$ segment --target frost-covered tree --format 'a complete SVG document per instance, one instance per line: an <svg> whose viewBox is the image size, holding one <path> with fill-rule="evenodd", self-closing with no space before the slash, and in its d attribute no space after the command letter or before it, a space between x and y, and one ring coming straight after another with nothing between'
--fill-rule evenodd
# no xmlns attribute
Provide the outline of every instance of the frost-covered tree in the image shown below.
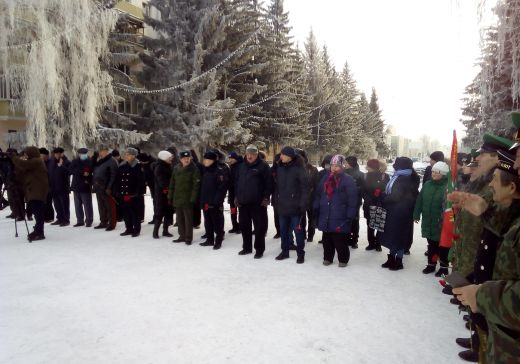
<svg viewBox="0 0 520 364"><path fill-rule="evenodd" d="M171 91L148 95L140 121L155 132L151 139L152 145L156 148L173 143L183 146L204 147L247 142L251 137L248 131L241 126L237 118L238 111L229 111L219 112L214 110L232 108L236 102L228 96L224 99L219 98L223 75L221 71L215 70L200 78L234 51L221 48L226 39L227 18L223 14L222 2L215 0L152 0L149 5L159 9L160 19L145 17L145 22L161 35L156 39L145 39L144 43L149 51L141 56L144 64L142 73L138 75L138 80L150 90L167 88L185 83L197 78L197 81ZM243 35L245 41L249 35Z"/></svg>
<svg viewBox="0 0 520 364"><path fill-rule="evenodd" d="M64 1L58 0L5 0L0 5L0 73L8 83L12 96L22 106L28 121L26 129L26 144L55 145L65 143L73 147L84 146L97 140L100 135L99 118L102 108L113 100L114 96L111 85L111 78L107 71L103 70L99 62L107 56L107 41L116 20L115 14L91 0Z"/></svg>
<svg viewBox="0 0 520 364"><path fill-rule="evenodd" d="M389 147L385 141L385 132L384 121L382 118L382 113L379 106L378 101L378 97L375 88L372 88L372 91L369 105L369 109L373 116L371 124L371 129L368 136L373 140L376 145L376 149L380 156L386 156L389 152Z"/></svg>

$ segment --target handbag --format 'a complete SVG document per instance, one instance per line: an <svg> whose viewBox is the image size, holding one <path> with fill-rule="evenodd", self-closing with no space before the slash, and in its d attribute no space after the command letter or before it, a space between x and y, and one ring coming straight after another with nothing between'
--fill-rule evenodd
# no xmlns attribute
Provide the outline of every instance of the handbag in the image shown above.
<svg viewBox="0 0 520 364"><path fill-rule="evenodd" d="M369 206L369 222L368 224L370 228L378 231L379 232L384 232L385 225L386 221L386 217L387 211L382 206L378 205L373 205Z"/></svg>

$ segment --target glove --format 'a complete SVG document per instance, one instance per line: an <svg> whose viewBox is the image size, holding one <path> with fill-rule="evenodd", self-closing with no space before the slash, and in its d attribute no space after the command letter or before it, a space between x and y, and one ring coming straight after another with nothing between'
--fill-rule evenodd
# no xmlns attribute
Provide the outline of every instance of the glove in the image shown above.
<svg viewBox="0 0 520 364"><path fill-rule="evenodd" d="M168 188L165 188L162 190L163 194L168 194L168 190L169 192Z"/></svg>
<svg viewBox="0 0 520 364"><path fill-rule="evenodd" d="M375 198L376 197L379 197L381 194L381 189L377 188L378 189L375 189L373 194Z"/></svg>
<svg viewBox="0 0 520 364"><path fill-rule="evenodd" d="M230 209L232 215L236 215L237 213L237 208L235 207Z"/></svg>
<svg viewBox="0 0 520 364"><path fill-rule="evenodd" d="M203 206L203 210L206 211L210 208L209 207L208 203L205 203Z"/></svg>
<svg viewBox="0 0 520 364"><path fill-rule="evenodd" d="M268 198L264 198L261 203L262 208L263 207L267 207L269 204L269 200Z"/></svg>
<svg viewBox="0 0 520 364"><path fill-rule="evenodd" d="M123 201L128 203L129 202L131 201L131 196L127 195L126 194L123 198Z"/></svg>

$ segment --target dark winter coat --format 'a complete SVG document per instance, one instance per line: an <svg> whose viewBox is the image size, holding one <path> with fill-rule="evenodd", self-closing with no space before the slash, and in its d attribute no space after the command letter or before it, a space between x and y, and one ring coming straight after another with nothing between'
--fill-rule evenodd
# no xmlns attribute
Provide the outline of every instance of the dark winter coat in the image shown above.
<svg viewBox="0 0 520 364"><path fill-rule="evenodd" d="M113 158L111 154L109 154L105 157L97 160L94 167L93 184L94 192L101 193L105 192L107 190L112 190L116 177L118 170L118 165L117 161Z"/></svg>
<svg viewBox="0 0 520 364"><path fill-rule="evenodd" d="M432 172L432 167L433 166L429 165L425 168L425 172L424 172L422 184L424 185L427 181L431 180Z"/></svg>
<svg viewBox="0 0 520 364"><path fill-rule="evenodd" d="M200 200L200 207L203 208L207 205L210 207L219 207L223 205L229 184L229 169L216 162L209 167L204 167L202 176Z"/></svg>
<svg viewBox="0 0 520 364"><path fill-rule="evenodd" d="M390 195L383 194L383 206L387 212L384 232L381 233L381 239L382 245L392 250L407 249L411 244L413 240L413 213L420 183L420 179L415 173L410 176L401 176L394 182Z"/></svg>
<svg viewBox="0 0 520 364"><path fill-rule="evenodd" d="M154 202L155 214L162 216L167 214L170 207L172 207L168 205L168 197L169 185L173 170L172 166L164 161L160 160L153 163L154 181Z"/></svg>
<svg viewBox="0 0 520 364"><path fill-rule="evenodd" d="M277 209L278 207L278 200L276 191L277 189L277 173L279 166L280 161L275 161L271 167L270 169L272 186L272 190L271 205Z"/></svg>
<svg viewBox="0 0 520 364"><path fill-rule="evenodd" d="M314 199L314 193L316 188L320 181L320 177L319 174L318 169L311 164L306 162L306 166L305 166L309 181L309 185L308 200L307 209L312 209L312 207Z"/></svg>
<svg viewBox="0 0 520 364"><path fill-rule="evenodd" d="M335 232L350 233L352 222L357 215L358 203L358 191L354 179L345 173L338 174L339 182L333 193L332 198L330 202L325 191L325 185L328 175L323 176L316 191L313 206L315 216L318 216L317 220L318 222L317 226L320 231L325 232Z"/></svg>
<svg viewBox="0 0 520 364"><path fill-rule="evenodd" d="M279 162L277 172L276 188L275 192L278 203L278 212L280 216L302 216L306 211L308 206L309 192L309 179L303 161L299 156L288 163Z"/></svg>
<svg viewBox="0 0 520 364"><path fill-rule="evenodd" d="M200 180L200 171L193 161L188 166L184 167L180 164L176 166L171 176L168 195L168 199L174 207L186 208L195 206L199 196Z"/></svg>
<svg viewBox="0 0 520 364"><path fill-rule="evenodd" d="M50 187L52 195L66 194L70 194L70 177L71 173L70 168L71 162L63 155L63 164L60 166L58 165L59 161L53 158L50 161L49 165Z"/></svg>
<svg viewBox="0 0 520 364"><path fill-rule="evenodd" d="M238 174L240 167L243 162L244 161L240 160L230 166L229 190L228 198L228 202L230 205L234 205L234 201L236 196L235 188L236 190L236 185L238 178Z"/></svg>
<svg viewBox="0 0 520 364"><path fill-rule="evenodd" d="M432 179L427 182L422 188L415 205L413 220L420 220L422 214L421 227L422 237L428 239L439 242L442 228L444 198L448 181L446 176L440 180L436 181Z"/></svg>
<svg viewBox="0 0 520 364"><path fill-rule="evenodd" d="M72 177L71 190L78 193L92 193L93 173L93 163L91 159L81 160L78 158L72 161L70 166L70 170Z"/></svg>
<svg viewBox="0 0 520 364"><path fill-rule="evenodd" d="M41 160L38 148L34 147L28 147L25 152L28 158L27 160L23 160L18 157L13 157L12 160L14 164L17 177L21 182L23 186L24 195L26 201L46 201L49 191L49 187L47 175L47 170L43 161Z"/></svg>
<svg viewBox="0 0 520 364"><path fill-rule="evenodd" d="M364 190L365 177L364 173L359 170L359 166L356 164L353 168L347 169L345 172L353 178L356 184L358 192L358 210L362 203L363 192Z"/></svg>
<svg viewBox="0 0 520 364"><path fill-rule="evenodd" d="M389 180L389 176L385 173L377 171L365 173L365 180L362 193L363 199L363 207L364 217L368 219L369 215L370 206L377 206L381 204L382 195Z"/></svg>
<svg viewBox="0 0 520 364"><path fill-rule="evenodd" d="M269 166L267 163L259 158L251 164L246 161L243 162L239 170L237 183L235 187L236 197L239 205L260 205L264 199L268 201L272 192L272 178Z"/></svg>
<svg viewBox="0 0 520 364"><path fill-rule="evenodd" d="M121 164L118 170L116 181L116 195L120 198L124 200L126 195L131 198L144 195L146 189L145 178L137 160L130 163L126 161Z"/></svg>
<svg viewBox="0 0 520 364"><path fill-rule="evenodd" d="M154 174L153 167L156 162L153 158L150 158L150 161L144 162L140 162L141 169L144 175L145 180L146 184L150 190L151 195L155 197L154 189L155 191L155 187Z"/></svg>

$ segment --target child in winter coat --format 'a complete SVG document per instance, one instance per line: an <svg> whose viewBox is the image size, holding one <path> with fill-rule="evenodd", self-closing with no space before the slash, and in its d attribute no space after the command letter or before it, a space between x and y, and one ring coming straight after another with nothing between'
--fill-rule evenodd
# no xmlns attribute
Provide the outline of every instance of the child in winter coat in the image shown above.
<svg viewBox="0 0 520 364"><path fill-rule="evenodd" d="M439 277L443 274L448 274L448 256L449 248L440 247L439 244L441 232L444 201L447 183L447 176L449 172L449 166L444 162L436 162L432 168L432 178L425 183L417 199L414 211L414 220L417 224L422 216L421 228L422 236L428 240L428 248L427 255L428 263L426 267L423 271L424 275L434 272L436 268L437 260L440 260L440 269L435 275Z"/></svg>

